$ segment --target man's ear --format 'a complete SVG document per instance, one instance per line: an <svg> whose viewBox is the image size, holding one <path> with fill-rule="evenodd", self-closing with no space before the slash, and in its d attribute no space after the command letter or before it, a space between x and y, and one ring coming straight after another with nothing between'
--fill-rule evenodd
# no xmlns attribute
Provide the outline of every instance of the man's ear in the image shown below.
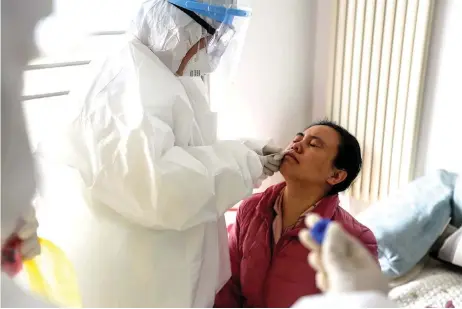
<svg viewBox="0 0 462 309"><path fill-rule="evenodd" d="M346 179L347 175L347 172L344 170L339 170L335 169L331 175L327 180L327 183L332 186L333 186L342 182Z"/></svg>

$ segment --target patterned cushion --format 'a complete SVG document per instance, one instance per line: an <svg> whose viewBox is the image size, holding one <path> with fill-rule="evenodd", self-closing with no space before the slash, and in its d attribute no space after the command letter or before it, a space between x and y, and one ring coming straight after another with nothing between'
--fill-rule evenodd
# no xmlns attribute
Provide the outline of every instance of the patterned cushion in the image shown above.
<svg viewBox="0 0 462 309"><path fill-rule="evenodd" d="M410 282L392 289L389 294L389 298L397 303L399 307L421 308L429 306L436 307L445 307L450 300L456 308L462 306L462 272L435 260L431 258L419 276Z"/></svg>

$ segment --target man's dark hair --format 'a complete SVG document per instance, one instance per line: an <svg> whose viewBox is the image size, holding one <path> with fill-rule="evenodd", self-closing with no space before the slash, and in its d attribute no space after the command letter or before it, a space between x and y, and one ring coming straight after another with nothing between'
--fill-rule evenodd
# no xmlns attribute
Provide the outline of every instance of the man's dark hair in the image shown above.
<svg viewBox="0 0 462 309"><path fill-rule="evenodd" d="M333 164L336 168L347 172L347 176L344 181L333 186L327 195L333 195L346 190L359 174L362 165L361 150L358 140L344 128L332 121L327 120L323 120L313 123L308 127L319 126L317 125L327 126L335 130L339 134L340 140L336 157L334 159Z"/></svg>

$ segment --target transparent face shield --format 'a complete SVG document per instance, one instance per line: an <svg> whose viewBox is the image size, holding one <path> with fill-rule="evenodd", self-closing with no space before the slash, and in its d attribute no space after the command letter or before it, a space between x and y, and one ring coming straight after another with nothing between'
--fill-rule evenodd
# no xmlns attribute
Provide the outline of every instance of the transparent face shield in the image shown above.
<svg viewBox="0 0 462 309"><path fill-rule="evenodd" d="M200 39L189 47L179 63L177 68L171 68L178 76L201 76L215 71L219 64L225 62L227 67L233 67L237 62L239 58L239 54L245 39L246 30L251 16L251 11L249 7L237 6L236 1L223 0L223 4L217 5L217 1L212 1L216 4L213 4L191 0L169 0L167 1L192 19L196 25L199 25L202 33Z"/></svg>

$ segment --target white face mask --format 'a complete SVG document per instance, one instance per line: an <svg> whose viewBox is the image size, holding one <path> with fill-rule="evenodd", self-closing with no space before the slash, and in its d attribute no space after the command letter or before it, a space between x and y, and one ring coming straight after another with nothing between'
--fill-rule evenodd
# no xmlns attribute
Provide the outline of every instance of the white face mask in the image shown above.
<svg viewBox="0 0 462 309"><path fill-rule="evenodd" d="M179 76L189 76L194 77L201 76L214 71L216 69L216 65L215 65L210 61L209 56L206 52L205 48L200 50L199 50L191 60L189 60L183 72L178 71L175 73Z"/></svg>
<svg viewBox="0 0 462 309"><path fill-rule="evenodd" d="M185 72L189 72L189 76L199 76L210 73L215 71L220 63L220 61L234 35L235 31L231 27L222 24L216 31L216 33L212 36L208 36L206 39L206 47L199 50L193 59L191 59L186 67ZM187 73L182 75L188 75Z"/></svg>
<svg viewBox="0 0 462 309"><path fill-rule="evenodd" d="M201 48L206 39L207 34L200 25L191 20L189 24L183 28L180 34L179 33L177 46L172 51L173 56L171 69L175 69L174 73L179 76L201 76L205 70L209 67L207 56L205 48Z"/></svg>

